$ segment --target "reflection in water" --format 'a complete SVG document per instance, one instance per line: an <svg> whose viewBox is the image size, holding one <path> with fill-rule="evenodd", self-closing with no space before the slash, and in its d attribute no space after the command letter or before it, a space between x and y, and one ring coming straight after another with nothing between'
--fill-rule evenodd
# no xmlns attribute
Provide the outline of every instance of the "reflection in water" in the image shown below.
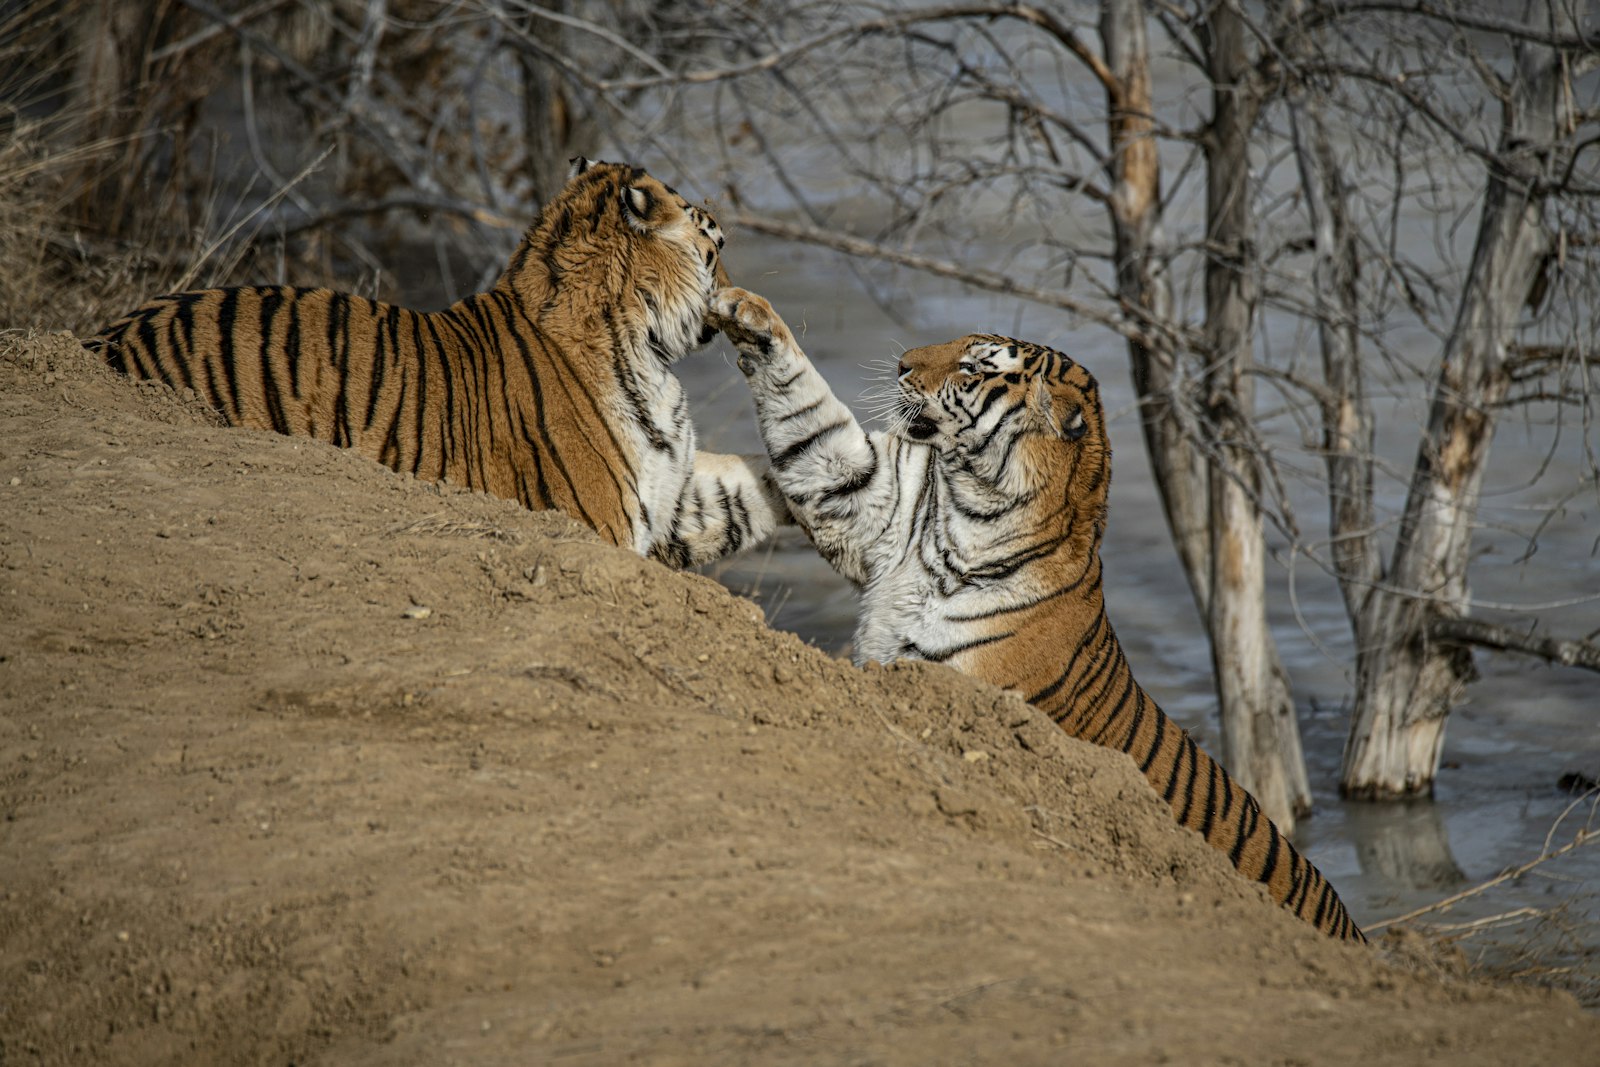
<svg viewBox="0 0 1600 1067"><path fill-rule="evenodd" d="M1352 804L1345 811L1346 831L1353 842L1362 873L1367 878L1410 889L1439 891L1440 896L1468 881L1452 855L1445 823L1438 805L1429 800L1391 804Z"/></svg>

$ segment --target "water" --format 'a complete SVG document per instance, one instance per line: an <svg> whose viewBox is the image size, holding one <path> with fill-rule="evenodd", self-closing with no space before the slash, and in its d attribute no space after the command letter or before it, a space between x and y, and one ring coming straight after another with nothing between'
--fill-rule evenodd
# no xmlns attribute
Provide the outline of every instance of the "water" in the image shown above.
<svg viewBox="0 0 1600 1067"><path fill-rule="evenodd" d="M1478 653L1482 676L1450 719L1435 800L1396 805L1348 803L1336 794L1352 681L1352 644L1337 587L1303 558L1294 568L1269 564L1269 616L1293 682L1317 807L1296 840L1337 886L1359 921L1369 923L1425 906L1534 858L1573 798L1556 785L1568 771L1600 778L1600 681L1591 673L1504 654ZM1115 458L1105 558L1107 605L1138 678L1164 708L1214 754L1220 751L1208 645L1166 532L1134 412L1122 341L1101 328L1073 327L1054 311L966 291L948 282L868 268L870 278L902 296L887 307L832 253L783 244L744 232L730 239L729 267L735 281L771 299L836 392L861 413L860 393L874 382L872 364L913 346L989 329L1053 344L1086 364L1102 382ZM1548 432L1512 423L1500 428L1486 485L1484 519L1493 526L1477 538L1473 596L1488 602L1538 604L1600 594L1595 500L1580 496L1541 531L1533 558L1517 564L1544 503L1582 477L1582 457L1569 439L1535 487L1523 487L1549 447ZM773 626L794 632L832 654L847 655L854 624L854 592L792 531L773 544L710 569L724 584L761 602ZM1600 946L1599 843L1542 866L1535 873L1454 908L1438 921L1454 922L1562 903L1585 945ZM718 451L761 451L745 386L724 341L679 366L694 401L703 447ZM1386 414L1380 448L1391 461L1408 467L1419 418L1404 418L1402 403ZM1600 607L1591 602L1538 613L1555 632L1582 633L1600 624ZM1569 812L1552 838L1564 844L1578 826L1600 826L1592 800ZM1310 529L1323 521L1322 502L1310 485L1293 490L1302 523ZM1498 936L1514 942L1529 931L1522 925Z"/></svg>

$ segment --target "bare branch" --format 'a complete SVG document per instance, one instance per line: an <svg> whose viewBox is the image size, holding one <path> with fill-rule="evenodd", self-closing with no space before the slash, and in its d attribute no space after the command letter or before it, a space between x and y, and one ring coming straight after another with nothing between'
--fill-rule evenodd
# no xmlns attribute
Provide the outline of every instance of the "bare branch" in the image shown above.
<svg viewBox="0 0 1600 1067"><path fill-rule="evenodd" d="M978 267L970 267L858 237L741 211L731 218L733 224L773 236L828 248L850 255L867 257L958 281L976 288L1018 297L1067 311L1115 331L1124 338L1147 340L1147 331L1102 307L1076 299L1063 292L1025 284L1008 275ZM1163 333L1171 332L1179 344L1192 341L1188 332L1175 324L1152 322L1146 324L1148 329Z"/></svg>
<svg viewBox="0 0 1600 1067"><path fill-rule="evenodd" d="M1540 636L1476 618L1440 616L1429 623L1429 637L1438 641L1466 645L1472 645L1524 654L1562 665L1600 671L1600 645L1590 641Z"/></svg>
<svg viewBox="0 0 1600 1067"><path fill-rule="evenodd" d="M1524 22L1493 17L1465 5L1449 8L1427 2L1411 3L1397 3L1390 0L1360 0L1356 2L1339 2L1319 5L1307 14L1306 23L1308 27L1328 24L1336 20L1368 13L1398 14L1441 22L1453 28L1487 32L1514 39L1574 52L1600 49L1600 34L1582 35L1561 34L1539 29Z"/></svg>
<svg viewBox="0 0 1600 1067"><path fill-rule="evenodd" d="M601 80L594 83L601 91L623 91L662 87L674 84L702 84L742 77L779 67L803 55L840 41L863 37L893 35L920 24L988 18L1007 18L1020 20L1044 30L1084 63L1109 91L1113 91L1115 80L1097 55L1088 49L1071 28L1049 11L1026 4L968 4L913 11L861 21L826 31L748 62L718 69L691 71L648 78Z"/></svg>

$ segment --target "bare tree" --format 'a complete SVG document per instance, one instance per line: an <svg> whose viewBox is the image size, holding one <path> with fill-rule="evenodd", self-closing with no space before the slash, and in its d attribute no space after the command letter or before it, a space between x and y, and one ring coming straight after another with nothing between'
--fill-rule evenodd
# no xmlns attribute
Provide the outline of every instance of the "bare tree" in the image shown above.
<svg viewBox="0 0 1600 1067"><path fill-rule="evenodd" d="M1446 714L1470 677L1470 647L1508 647L1584 666L1600 663L1592 637L1530 633L1476 613L1466 580L1481 483L1496 420L1515 402L1548 403L1573 414L1590 494L1600 483L1593 444L1596 156L1599 143L1593 14L1549 0L1529 0L1528 18L1491 17L1464 0L1276 0L1263 11L1231 0L1103 0L1093 22L1046 5L1009 2L898 4L548 0L263 0L246 6L175 0L145 38L106 21L108 36L70 43L90 0L34 1L29 22L94 73L93 48L116 45L116 83L79 93L116 98L118 140L142 151L82 178L141 189L157 174L197 204L221 181L252 211L217 243L376 270L383 242L420 230L433 245L443 299L477 285L557 179L566 155L611 144L726 183L724 222L1043 304L1125 339L1148 454L1175 547L1212 645L1226 763L1286 829L1310 802L1289 680L1266 619L1269 547L1325 568L1337 581L1355 638L1354 711L1342 787L1353 796L1396 797L1430 789ZM1391 394L1434 397L1414 461L1378 454L1374 383ZM199 150L219 113L237 120L249 150L243 166L219 177ZM1301 525L1286 485L1309 462L1321 466L1327 535ZM1435 264L1410 255L1406 218L1437 217ZM1438 337L1437 352L1397 351L1387 338L1401 320ZM1321 356L1314 370L1271 342L1289 328ZM183 62L208 72L182 94L161 90ZM1476 250L1456 270L1456 233L1472 233ZM1405 507L1383 503L1398 480Z"/></svg>
<svg viewBox="0 0 1600 1067"><path fill-rule="evenodd" d="M1581 74L1597 65L1599 39L1585 35L1574 6L1535 0L1524 24L1495 27L1511 42L1504 70L1462 38L1464 26L1447 18L1445 34L1425 38L1474 60L1501 112L1498 139L1475 146L1481 155L1486 188L1471 261L1434 379L1432 409L1422 437L1390 566L1380 582L1369 580L1375 567L1372 544L1344 546L1352 564L1341 576L1357 636L1357 692L1341 785L1346 795L1383 798L1431 793L1448 712L1474 674L1469 647L1483 636L1481 628L1452 626L1469 613L1468 568L1475 512L1499 409L1511 387L1515 339L1527 324L1525 310L1542 304L1536 290L1563 237L1561 212L1552 209L1554 199L1591 200L1600 189L1594 178L1594 147L1600 131L1591 82L1588 104L1578 103ZM1434 113L1417 86L1404 89L1403 101L1431 119ZM1567 355L1580 362L1592 360L1593 350L1583 340ZM1586 173L1577 164L1586 151L1592 160Z"/></svg>

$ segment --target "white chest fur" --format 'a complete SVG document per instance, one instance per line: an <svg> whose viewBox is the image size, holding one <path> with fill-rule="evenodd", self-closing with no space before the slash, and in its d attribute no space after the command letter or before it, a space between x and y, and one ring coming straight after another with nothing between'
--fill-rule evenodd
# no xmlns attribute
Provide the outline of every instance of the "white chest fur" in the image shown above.
<svg viewBox="0 0 1600 1067"><path fill-rule="evenodd" d="M907 645L921 648L942 647L944 633L948 628L941 620L941 607L934 579L912 558L903 558L862 590L860 614L852 657L859 663L874 659L885 663L907 656Z"/></svg>
<svg viewBox="0 0 1600 1067"><path fill-rule="evenodd" d="M926 494L914 494L903 486L899 496L907 511L897 515L891 529L898 531L922 530L922 542L915 544L886 537L867 548L869 581L863 589L854 653L857 663L872 659L884 662L910 657L935 657L972 642L973 620L1018 606L1042 592L1026 573L995 577L978 577L997 554L1008 553L1002 531L980 520L968 520L953 514L944 490L936 487ZM913 499L921 502L922 516L909 514Z"/></svg>
<svg viewBox="0 0 1600 1067"><path fill-rule="evenodd" d="M636 376L637 398L624 398L618 424L631 426L636 450L634 463L641 509L641 521L637 531L635 549L645 555L666 537L680 508L693 473L696 441L686 397L678 379L663 368L653 368ZM640 407L647 417L648 425L640 425Z"/></svg>

